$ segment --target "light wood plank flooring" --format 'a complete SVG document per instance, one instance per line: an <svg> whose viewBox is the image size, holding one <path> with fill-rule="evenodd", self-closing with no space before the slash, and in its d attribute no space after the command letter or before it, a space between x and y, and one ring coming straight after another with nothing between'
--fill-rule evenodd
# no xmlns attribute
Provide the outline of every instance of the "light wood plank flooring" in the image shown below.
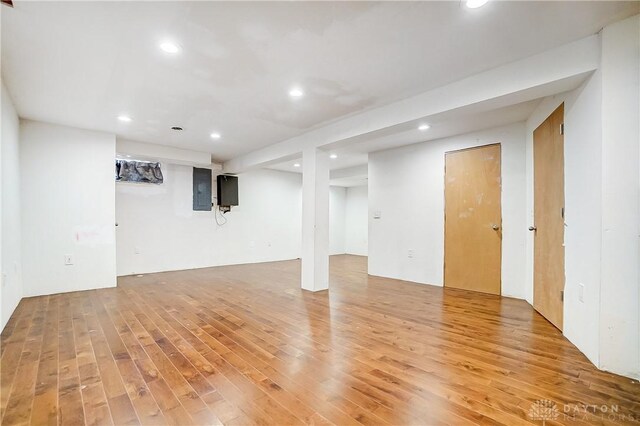
<svg viewBox="0 0 640 426"><path fill-rule="evenodd" d="M415 425L440 424L543 424L529 414L545 417L548 424L638 424L640 420L640 384L629 379L599 371L571 344L524 301L366 276L366 257L338 256L331 258L331 291L312 294L299 289L300 263L295 261L233 266L120 278L117 288L23 299L1 336L1 412L3 424L194 424L280 425L299 424L369 425L374 424Z"/></svg>

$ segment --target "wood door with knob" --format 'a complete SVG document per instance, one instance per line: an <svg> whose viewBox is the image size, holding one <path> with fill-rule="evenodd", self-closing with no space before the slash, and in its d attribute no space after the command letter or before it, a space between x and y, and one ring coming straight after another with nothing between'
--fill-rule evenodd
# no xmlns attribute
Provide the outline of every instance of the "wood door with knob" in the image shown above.
<svg viewBox="0 0 640 426"><path fill-rule="evenodd" d="M445 153L445 247L444 286L495 294L501 294L501 242L502 238L501 219L501 146L496 144Z"/></svg>
<svg viewBox="0 0 640 426"><path fill-rule="evenodd" d="M564 105L562 104L533 132L534 174L534 225L528 229L534 233L534 308L561 331L563 327L563 294L565 281L564 266L564 189Z"/></svg>

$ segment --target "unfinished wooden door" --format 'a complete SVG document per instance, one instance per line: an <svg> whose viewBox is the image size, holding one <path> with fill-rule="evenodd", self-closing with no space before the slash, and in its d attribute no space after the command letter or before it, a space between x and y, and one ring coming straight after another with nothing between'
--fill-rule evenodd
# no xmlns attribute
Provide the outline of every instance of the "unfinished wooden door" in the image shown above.
<svg viewBox="0 0 640 426"><path fill-rule="evenodd" d="M564 152L563 148L564 138L563 134L564 106L560 105L534 132L534 226L530 228L534 235L534 308L561 331L563 326L563 293L565 280L564 269Z"/></svg>
<svg viewBox="0 0 640 426"><path fill-rule="evenodd" d="M501 148L498 144L445 153L445 251L444 286L495 294L501 294Z"/></svg>

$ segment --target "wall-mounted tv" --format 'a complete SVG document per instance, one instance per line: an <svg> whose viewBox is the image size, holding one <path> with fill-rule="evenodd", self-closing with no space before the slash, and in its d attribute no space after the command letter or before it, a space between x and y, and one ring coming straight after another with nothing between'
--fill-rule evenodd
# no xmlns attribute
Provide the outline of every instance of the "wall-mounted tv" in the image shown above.
<svg viewBox="0 0 640 426"><path fill-rule="evenodd" d="M223 207L238 206L238 177L230 175L217 175L217 197L218 205Z"/></svg>

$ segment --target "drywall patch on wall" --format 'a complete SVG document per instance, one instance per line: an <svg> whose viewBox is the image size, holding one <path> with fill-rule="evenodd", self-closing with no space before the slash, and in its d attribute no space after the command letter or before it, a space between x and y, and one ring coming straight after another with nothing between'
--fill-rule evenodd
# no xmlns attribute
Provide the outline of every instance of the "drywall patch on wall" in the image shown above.
<svg viewBox="0 0 640 426"><path fill-rule="evenodd" d="M23 275L25 296L31 296L116 286L115 245L115 179L114 175L115 135L26 120L22 120L20 126L21 153L20 158L22 205L22 238ZM76 239L78 229L103 229L102 233L108 235L100 243L84 244Z"/></svg>
<svg viewBox="0 0 640 426"><path fill-rule="evenodd" d="M1 125L0 168L0 207L1 217L0 238L1 242L0 251L1 288L0 307L0 329L4 329L7 322L17 306L23 295L21 244L21 204L19 158L19 119L9 93L3 83L1 83Z"/></svg>
<svg viewBox="0 0 640 426"><path fill-rule="evenodd" d="M500 142L502 149L502 222L503 226L502 273L502 295L524 299L526 218L525 177L525 127L523 122L510 125L369 154L369 274L435 285L443 286L444 239L444 152Z"/></svg>
<svg viewBox="0 0 640 426"><path fill-rule="evenodd" d="M74 228L74 234L76 243L82 245L87 245L91 246L96 245L107 245L115 243L115 236L113 232L113 226L107 225L86 225L84 226L78 226Z"/></svg>

